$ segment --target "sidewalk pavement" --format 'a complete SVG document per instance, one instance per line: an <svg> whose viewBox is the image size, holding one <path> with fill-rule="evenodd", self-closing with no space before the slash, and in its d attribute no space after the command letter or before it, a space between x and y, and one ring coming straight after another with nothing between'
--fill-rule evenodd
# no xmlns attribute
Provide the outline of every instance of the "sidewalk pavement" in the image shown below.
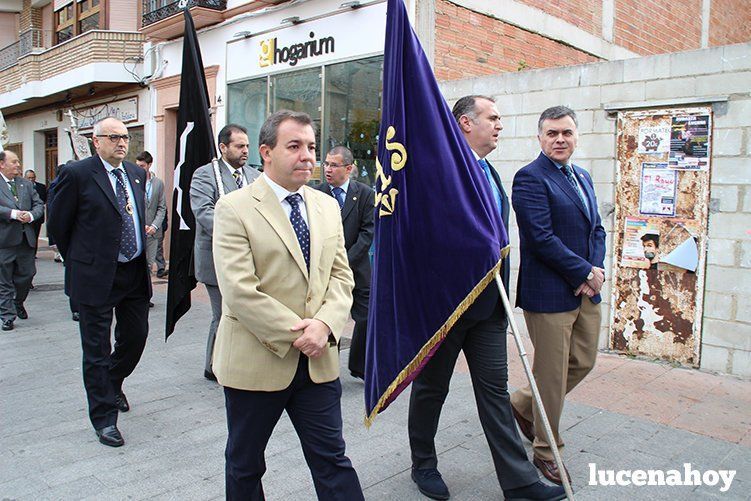
<svg viewBox="0 0 751 501"><path fill-rule="evenodd" d="M0 333L0 499L58 500L77 499L129 499L198 500L223 498L223 455L226 433L222 388L203 378L203 361L210 308L204 291L200 285L191 308L168 343L164 342L165 281L155 279L155 306L150 315L151 334L142 361L124 386L132 408L118 422L127 444L114 450L99 444L89 423L81 375L81 354L77 323L72 322L62 287L62 266L52 261L51 251L41 251L35 285L26 304L30 319L16 321L16 330ZM596 369L568 398L561 426L566 444L564 458L572 476L577 500L751 499L751 382L606 354L600 354ZM359 475L367 500L423 500L410 478L410 456L406 431L408 390L367 429L363 425L363 386L346 371L347 350L342 350L342 404L348 453ZM467 365L460 359L441 420L437 443L440 469L455 501L503 499L477 415ZM315 500L312 484L292 425L284 415L269 442L264 487L268 500ZM588 486L590 462L600 469L682 469L689 462L694 470L737 470L730 490L721 494L719 486ZM515 388L526 382L513 341L509 335L510 385Z"/></svg>

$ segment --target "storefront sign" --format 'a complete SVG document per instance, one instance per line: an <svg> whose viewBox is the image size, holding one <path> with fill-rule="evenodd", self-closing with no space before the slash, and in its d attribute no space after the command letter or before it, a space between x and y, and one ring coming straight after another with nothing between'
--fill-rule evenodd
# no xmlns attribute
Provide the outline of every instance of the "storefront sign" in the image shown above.
<svg viewBox="0 0 751 501"><path fill-rule="evenodd" d="M272 72L323 64L336 60L343 60L382 53L385 36L386 2L346 11L314 21L306 22L244 39L235 40L227 44L227 82L233 82Z"/></svg>
<svg viewBox="0 0 751 501"><path fill-rule="evenodd" d="M75 115L78 120L78 129L84 129L91 128L99 120L108 116L116 118L124 123L132 122L138 120L138 96L126 99L80 109L74 111Z"/></svg>

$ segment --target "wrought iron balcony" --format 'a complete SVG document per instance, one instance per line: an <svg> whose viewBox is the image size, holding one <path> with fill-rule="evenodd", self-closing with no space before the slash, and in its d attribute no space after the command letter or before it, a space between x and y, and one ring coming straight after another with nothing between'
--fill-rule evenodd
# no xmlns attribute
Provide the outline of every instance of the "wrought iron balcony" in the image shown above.
<svg viewBox="0 0 751 501"><path fill-rule="evenodd" d="M49 30L44 30L33 28L20 33L19 38L17 41L1 49L0 50L0 70L5 69L17 64L19 58L31 53L41 51L52 46L52 32Z"/></svg>
<svg viewBox="0 0 751 501"><path fill-rule="evenodd" d="M180 12L179 0L142 0L143 11L142 20L142 28L167 18ZM188 0L188 7L201 7L219 11L226 10L227 0Z"/></svg>

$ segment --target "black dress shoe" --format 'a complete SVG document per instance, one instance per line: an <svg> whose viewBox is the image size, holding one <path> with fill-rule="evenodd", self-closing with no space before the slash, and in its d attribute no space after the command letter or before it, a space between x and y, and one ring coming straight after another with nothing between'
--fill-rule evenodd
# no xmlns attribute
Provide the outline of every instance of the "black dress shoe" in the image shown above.
<svg viewBox="0 0 751 501"><path fill-rule="evenodd" d="M163 269L158 269L156 275L158 278L162 278L166 276L167 276L168 272L167 271Z"/></svg>
<svg viewBox="0 0 751 501"><path fill-rule="evenodd" d="M124 393L120 391L115 398L115 402L116 406L120 412L127 412L131 409Z"/></svg>
<svg viewBox="0 0 751 501"><path fill-rule="evenodd" d="M6 320L8 321L3 321L2 326L2 330L7 331L13 330L14 328L14 324L13 320Z"/></svg>
<svg viewBox="0 0 751 501"><path fill-rule="evenodd" d="M438 470L434 468L422 469L417 469L413 468L411 472L411 477L417 485L420 492L424 495L432 499L441 500L447 500L451 497L449 491Z"/></svg>
<svg viewBox="0 0 751 501"><path fill-rule="evenodd" d="M354 371L350 371L351 376L354 378L361 379L359 380L364 380L364 374L357 372Z"/></svg>
<svg viewBox="0 0 751 501"><path fill-rule="evenodd" d="M566 495L563 487L558 485L553 486L545 484L542 482L538 481L530 485L514 489L504 490L504 497L506 501L556 501L565 499Z"/></svg>
<svg viewBox="0 0 751 501"><path fill-rule="evenodd" d="M149 302L149 308L154 308L155 304L153 302Z"/></svg>
<svg viewBox="0 0 751 501"><path fill-rule="evenodd" d="M72 320L76 322L79 322L80 320L80 313L78 312L73 312L72 315Z"/></svg>
<svg viewBox="0 0 751 501"><path fill-rule="evenodd" d="M522 434L528 441L533 442L534 440L534 424L525 418L511 405L512 411L513 416Z"/></svg>
<svg viewBox="0 0 751 501"><path fill-rule="evenodd" d="M204 377L208 380L213 381L217 381L217 379L213 372L205 370L204 373Z"/></svg>
<svg viewBox="0 0 751 501"><path fill-rule="evenodd" d="M28 314L23 304L16 304L16 310L18 318L23 319L28 319Z"/></svg>
<svg viewBox="0 0 751 501"><path fill-rule="evenodd" d="M96 434L100 442L105 445L112 447L119 447L124 445L124 440L116 425L111 425L104 428L98 429L96 430Z"/></svg>

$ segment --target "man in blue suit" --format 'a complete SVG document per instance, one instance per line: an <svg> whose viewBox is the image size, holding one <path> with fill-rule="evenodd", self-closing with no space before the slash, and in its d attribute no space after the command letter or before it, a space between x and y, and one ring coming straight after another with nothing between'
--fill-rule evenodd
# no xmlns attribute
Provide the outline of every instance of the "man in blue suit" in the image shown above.
<svg viewBox="0 0 751 501"><path fill-rule="evenodd" d="M581 382L594 366L601 322L600 293L604 280L605 233L598 210L593 184L588 172L570 163L578 138L576 114L566 106L555 106L544 111L538 122L538 137L542 151L538 158L517 172L513 181L512 202L519 227L521 260L518 279L516 304L523 309L530 337L535 348L533 370L549 420L559 448L563 446L558 431L565 395ZM525 387L512 395L511 401L515 418L523 434L534 444L534 463L549 480L561 484L561 474L556 465L529 387Z"/></svg>

